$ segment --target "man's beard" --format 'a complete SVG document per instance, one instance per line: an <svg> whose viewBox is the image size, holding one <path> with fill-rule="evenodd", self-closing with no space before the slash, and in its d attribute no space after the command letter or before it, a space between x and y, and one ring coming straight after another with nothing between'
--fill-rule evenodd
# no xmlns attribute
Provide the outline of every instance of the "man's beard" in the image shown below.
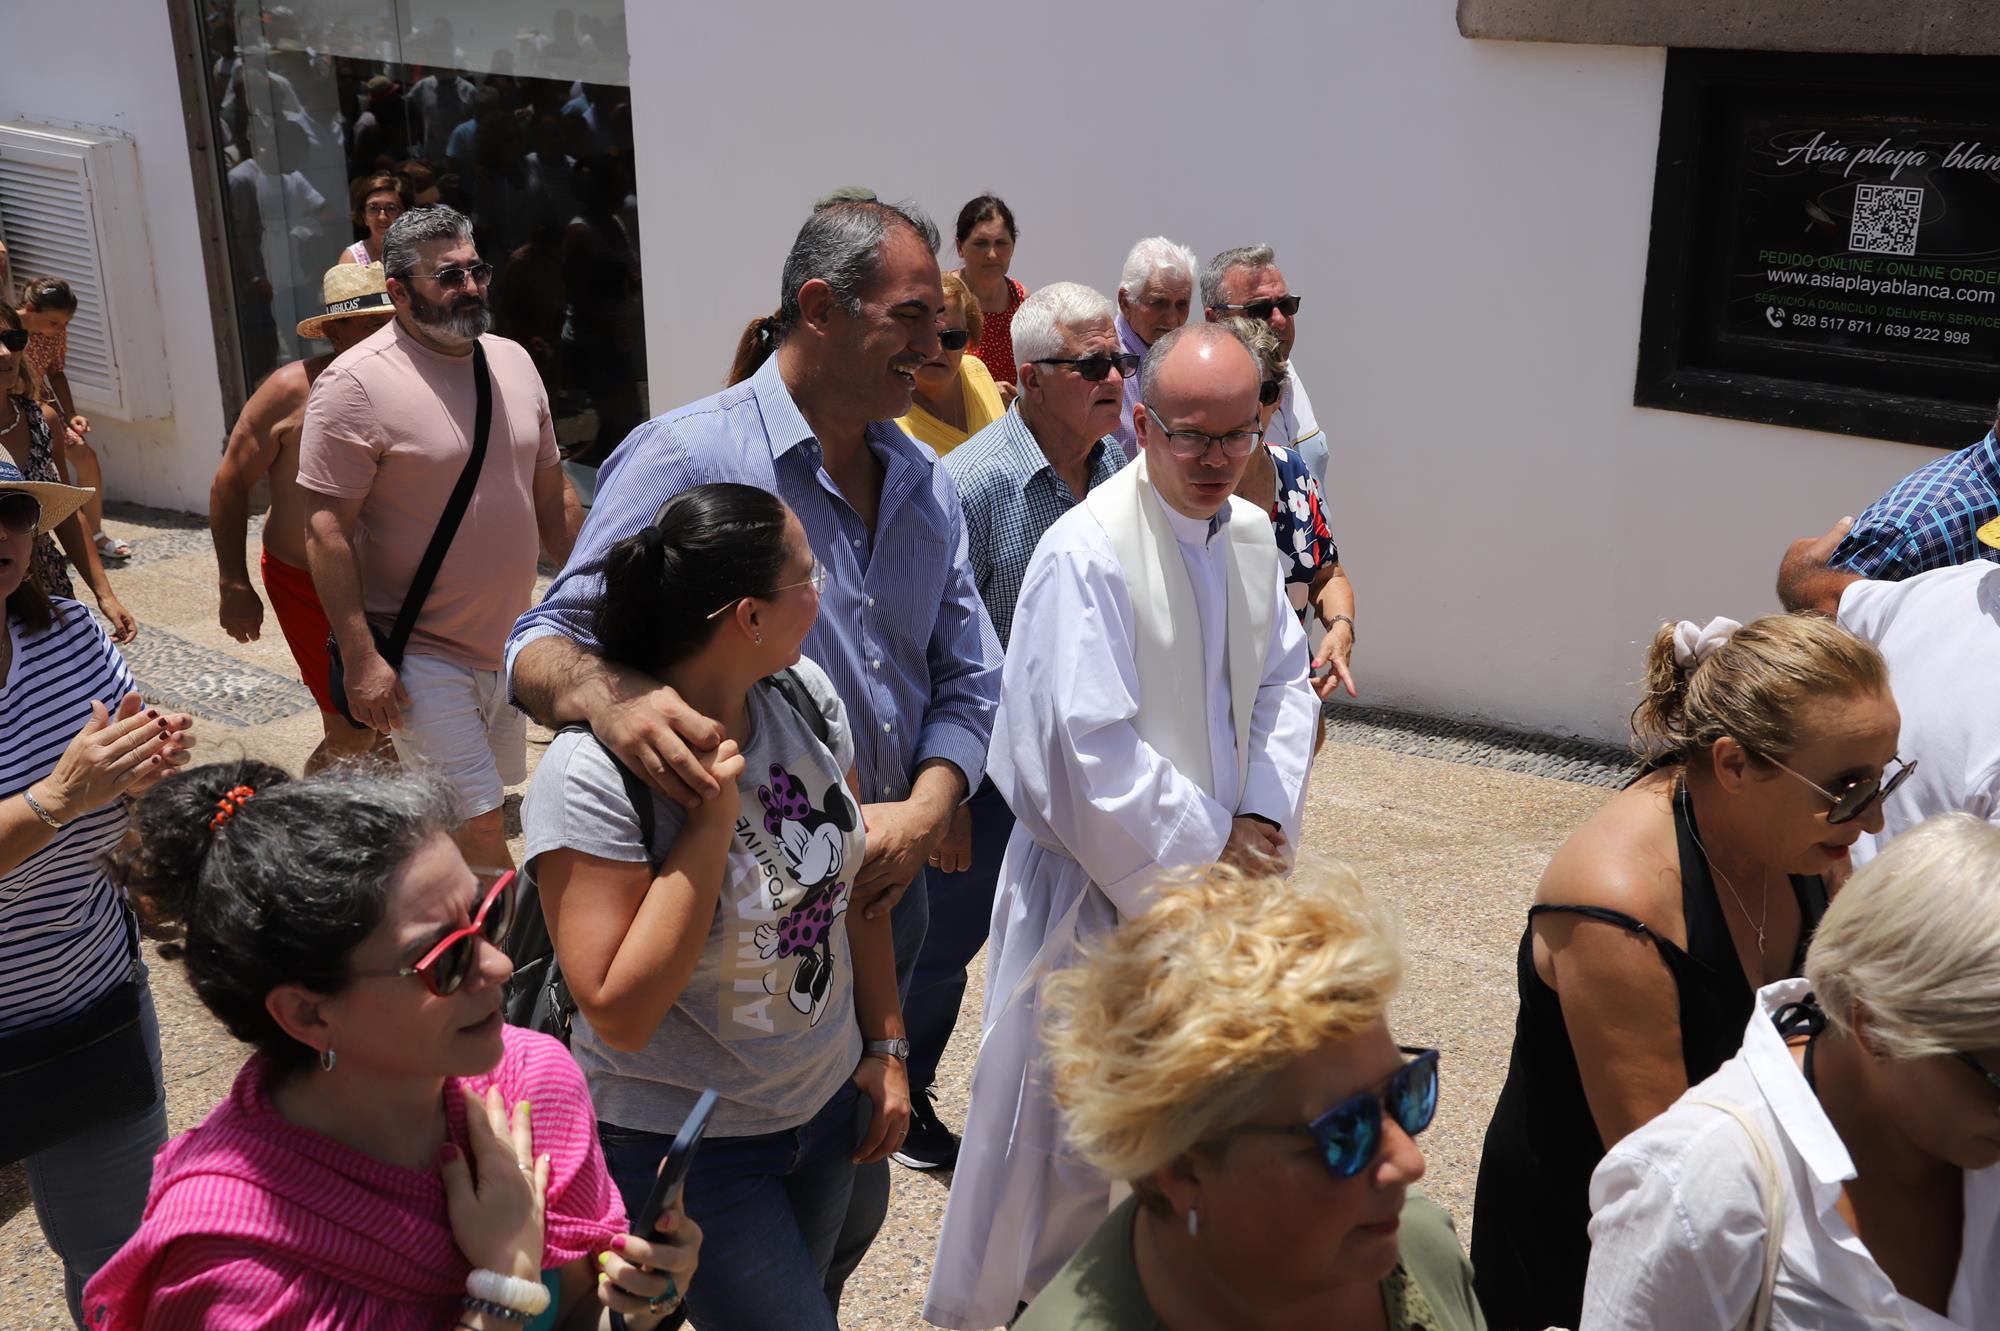
<svg viewBox="0 0 2000 1331"><path fill-rule="evenodd" d="M432 302L411 288L408 292L411 319L422 330L443 340L471 342L488 332L492 322L491 313L483 296L453 297L450 302Z"/></svg>

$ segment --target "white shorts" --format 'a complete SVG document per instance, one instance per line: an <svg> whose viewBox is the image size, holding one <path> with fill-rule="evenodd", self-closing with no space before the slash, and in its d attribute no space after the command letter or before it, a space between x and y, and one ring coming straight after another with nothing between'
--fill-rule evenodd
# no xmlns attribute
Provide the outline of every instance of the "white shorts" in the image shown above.
<svg viewBox="0 0 2000 1331"><path fill-rule="evenodd" d="M399 669L400 682L412 701L402 712L403 726L391 736L399 761L411 769L426 768L444 777L455 791L458 818L463 821L502 807L505 787L526 780L526 717L509 703L503 671L475 670L434 656L408 655Z"/></svg>

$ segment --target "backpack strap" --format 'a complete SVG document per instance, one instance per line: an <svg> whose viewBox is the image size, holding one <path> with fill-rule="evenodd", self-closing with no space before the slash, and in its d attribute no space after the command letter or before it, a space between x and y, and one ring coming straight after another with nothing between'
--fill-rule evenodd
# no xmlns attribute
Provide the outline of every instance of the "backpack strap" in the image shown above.
<svg viewBox="0 0 2000 1331"><path fill-rule="evenodd" d="M560 728L558 734L575 732L588 735L612 762L618 773L628 798L632 805L638 822L641 844L650 859L656 826L656 814L651 788L611 750L584 725L571 725Z"/></svg>
<svg viewBox="0 0 2000 1331"><path fill-rule="evenodd" d="M794 667L788 667L770 676L766 680L805 721L821 744L830 748L830 733L828 719Z"/></svg>

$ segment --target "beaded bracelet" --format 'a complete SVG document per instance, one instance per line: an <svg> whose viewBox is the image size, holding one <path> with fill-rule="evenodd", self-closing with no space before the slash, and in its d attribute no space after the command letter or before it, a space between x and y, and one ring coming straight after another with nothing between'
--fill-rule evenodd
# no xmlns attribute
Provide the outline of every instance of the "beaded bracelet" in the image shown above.
<svg viewBox="0 0 2000 1331"><path fill-rule="evenodd" d="M470 1311L509 1322L525 1324L532 1315L510 1306L474 1296L468 1295L462 1299L462 1305Z"/></svg>

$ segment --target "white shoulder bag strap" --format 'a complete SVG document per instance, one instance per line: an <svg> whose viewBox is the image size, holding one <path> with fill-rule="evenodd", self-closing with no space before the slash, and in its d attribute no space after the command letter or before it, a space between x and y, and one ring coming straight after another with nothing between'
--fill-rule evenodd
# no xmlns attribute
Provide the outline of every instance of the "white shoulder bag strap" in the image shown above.
<svg viewBox="0 0 2000 1331"><path fill-rule="evenodd" d="M1770 1321L1786 1218L1786 1194L1785 1185L1766 1138L1754 1118L1741 1106L1718 1099L1701 1098L1691 1102L1722 1111L1735 1118L1749 1139L1757 1163L1765 1215L1765 1236L1763 1272L1756 1298L1738 1327L1738 1331L1767 1331Z"/></svg>

